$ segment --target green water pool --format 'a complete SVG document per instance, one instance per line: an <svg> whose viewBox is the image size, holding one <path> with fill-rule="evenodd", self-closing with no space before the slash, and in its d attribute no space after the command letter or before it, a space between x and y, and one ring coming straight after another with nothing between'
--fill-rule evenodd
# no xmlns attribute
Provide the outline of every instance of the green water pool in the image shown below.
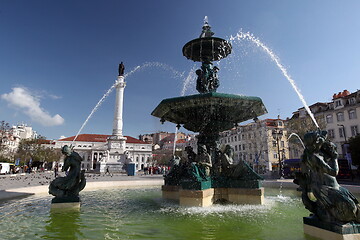
<svg viewBox="0 0 360 240"><path fill-rule="evenodd" d="M90 191L81 193L82 204L80 212L72 212L56 213L50 211L50 203L52 196L34 196L22 199L13 200L0 203L0 239L170 239L174 240L179 239L223 240L228 239L313 239L303 234L302 217L310 215L308 211L304 208L298 192L291 190L265 189L265 205L260 206L252 205L215 205L208 208L190 207L192 208L180 207L175 203L161 199L161 191L159 187L149 188L123 189Z"/></svg>

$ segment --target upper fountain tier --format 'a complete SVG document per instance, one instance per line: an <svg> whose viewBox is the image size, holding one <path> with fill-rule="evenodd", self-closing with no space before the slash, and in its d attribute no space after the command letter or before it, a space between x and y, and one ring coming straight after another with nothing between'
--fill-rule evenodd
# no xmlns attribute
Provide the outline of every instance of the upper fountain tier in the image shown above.
<svg viewBox="0 0 360 240"><path fill-rule="evenodd" d="M182 50L184 56L188 59L198 62L208 62L217 61L226 57L231 53L232 47L230 43L223 39L215 37L211 37L215 34L211 31L211 27L208 23L207 18L205 18L204 24L202 28L202 32L199 38L192 40L185 44Z"/></svg>

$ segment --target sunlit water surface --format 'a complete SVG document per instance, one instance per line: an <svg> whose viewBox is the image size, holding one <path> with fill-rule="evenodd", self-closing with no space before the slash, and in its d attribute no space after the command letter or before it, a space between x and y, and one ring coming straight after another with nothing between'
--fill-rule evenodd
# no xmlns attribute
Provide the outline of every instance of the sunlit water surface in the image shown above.
<svg viewBox="0 0 360 240"><path fill-rule="evenodd" d="M265 196L266 204L261 206L251 205L238 206L234 205L215 205L208 208L190 207L192 208L180 207L175 203L163 200L161 196L161 190L158 188L101 190L81 193L82 204L80 212L73 212L55 213L50 211L51 196L37 196L14 200L0 203L0 239L202 239L206 240L223 239L306 239L302 227L302 217L310 214L303 208L298 192L289 190L281 190L281 196L278 189L265 189Z"/></svg>

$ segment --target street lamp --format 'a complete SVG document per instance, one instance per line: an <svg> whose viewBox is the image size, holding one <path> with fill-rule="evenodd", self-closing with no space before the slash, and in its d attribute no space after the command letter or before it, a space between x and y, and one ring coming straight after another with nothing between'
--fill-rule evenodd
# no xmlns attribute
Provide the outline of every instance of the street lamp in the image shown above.
<svg viewBox="0 0 360 240"><path fill-rule="evenodd" d="M346 136L345 127L343 124L336 124L341 127L342 127L344 136L344 140L345 140L343 144L342 142L342 153L345 157L347 154L347 149L346 144L347 140Z"/></svg>
<svg viewBox="0 0 360 240"><path fill-rule="evenodd" d="M280 146L279 142L283 134L283 133L282 129L281 129L276 128L272 130L272 135L273 137L276 141L277 149L278 153L279 165L279 176L282 177L283 177L282 168L282 163L281 159Z"/></svg>
<svg viewBox="0 0 360 240"><path fill-rule="evenodd" d="M346 134L345 130L345 126L342 124L337 124L337 125L342 127L344 135L345 143L347 142Z"/></svg>

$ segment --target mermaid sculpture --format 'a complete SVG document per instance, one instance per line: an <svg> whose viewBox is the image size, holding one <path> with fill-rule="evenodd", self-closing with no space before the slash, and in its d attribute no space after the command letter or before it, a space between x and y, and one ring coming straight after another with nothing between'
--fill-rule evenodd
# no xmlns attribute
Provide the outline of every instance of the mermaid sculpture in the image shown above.
<svg viewBox="0 0 360 240"><path fill-rule="evenodd" d="M79 154L73 151L69 146L65 145L62 149L62 153L66 156L64 160L64 164L61 171L66 171L67 175L64 177L58 177L51 182L49 188L49 193L55 196L52 201L52 203L75 202L80 202L79 196L79 192L84 188L86 184L85 175L85 171L81 169L81 163L82 159Z"/></svg>
<svg viewBox="0 0 360 240"><path fill-rule="evenodd" d="M314 132L309 132L305 134L304 139L305 149L302 157L301 166L301 173L297 173L294 183L300 185L302 192L302 200L306 209L313 213L313 217L324 222L336 222L340 223L349 222L360 222L360 208L358 200L346 189L340 186L337 181L336 178L339 169L337 161L338 154L337 154L335 145L327 139L327 132L318 130ZM312 192L316 200L310 198L308 194Z"/></svg>

